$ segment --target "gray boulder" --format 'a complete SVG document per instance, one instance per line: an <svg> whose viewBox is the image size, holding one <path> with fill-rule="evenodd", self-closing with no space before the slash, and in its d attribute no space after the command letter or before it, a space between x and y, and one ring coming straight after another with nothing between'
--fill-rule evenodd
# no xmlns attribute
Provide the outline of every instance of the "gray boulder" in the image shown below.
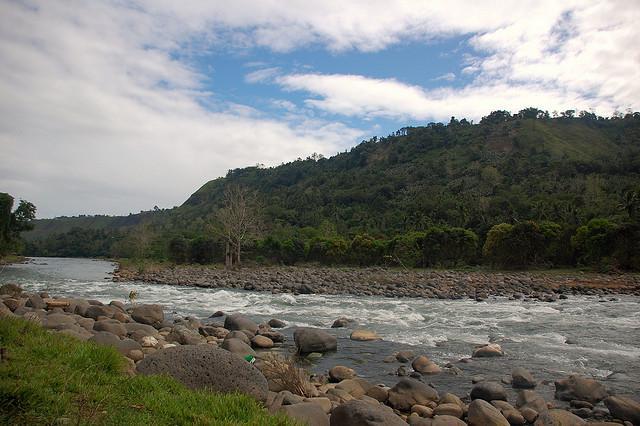
<svg viewBox="0 0 640 426"><path fill-rule="evenodd" d="M52 313L43 317L42 324L44 328L58 330L65 328L68 328L68 326L76 324L76 320L73 316L59 313Z"/></svg>
<svg viewBox="0 0 640 426"><path fill-rule="evenodd" d="M93 324L93 329L96 331L106 331L116 335L116 336L123 337L127 335L127 330L122 323L116 320L110 319L105 320L97 321Z"/></svg>
<svg viewBox="0 0 640 426"><path fill-rule="evenodd" d="M359 400L352 400L340 405L334 409L331 415L330 422L330 426L406 426L406 423L389 409L382 405L375 405Z"/></svg>
<svg viewBox="0 0 640 426"><path fill-rule="evenodd" d="M577 426L586 425L585 420L567 411L559 409L553 409L540 413L533 426Z"/></svg>
<svg viewBox="0 0 640 426"><path fill-rule="evenodd" d="M634 400L629 397L621 396L610 396L603 401L614 418L629 421L636 425L640 425L640 402Z"/></svg>
<svg viewBox="0 0 640 426"><path fill-rule="evenodd" d="M502 385L498 383L494 382L480 382L473 387L470 396L472 400L479 399L487 401L497 400L501 400L506 401L507 397L506 392Z"/></svg>
<svg viewBox="0 0 640 426"><path fill-rule="evenodd" d="M116 308L110 307L112 306L94 305L90 304L86 309L83 316L96 320L100 317L113 318L114 314L115 314Z"/></svg>
<svg viewBox="0 0 640 426"><path fill-rule="evenodd" d="M256 356L256 352L247 344L241 340L236 338L227 338L222 342L221 348L227 351L237 355L241 358L243 358L248 355Z"/></svg>
<svg viewBox="0 0 640 426"><path fill-rule="evenodd" d="M315 352L323 352L332 351L337 349L337 341L336 337L322 330L313 328L298 328L294 333L294 340L299 353L304 354Z"/></svg>
<svg viewBox="0 0 640 426"><path fill-rule="evenodd" d="M199 333L185 326L181 325L177 325L173 327L171 332L166 337L167 342L176 342L182 345L195 345L207 342Z"/></svg>
<svg viewBox="0 0 640 426"><path fill-rule="evenodd" d="M46 304L42 298L39 294L34 294L30 296L26 302L25 306L34 308L35 309L46 309Z"/></svg>
<svg viewBox="0 0 640 426"><path fill-rule="evenodd" d="M244 333L241 331L230 331L225 337L225 339L238 339L249 345L251 342L250 338Z"/></svg>
<svg viewBox="0 0 640 426"><path fill-rule="evenodd" d="M516 406L522 411L525 409L531 409L538 413L547 410L547 405L544 399L534 391L530 390L523 390L518 393L516 402Z"/></svg>
<svg viewBox="0 0 640 426"><path fill-rule="evenodd" d="M521 389L535 388L537 383L529 371L521 367L517 367L512 370L512 379L511 383L513 388L523 388Z"/></svg>
<svg viewBox="0 0 640 426"><path fill-rule="evenodd" d="M294 405L286 405L282 406L281 411L285 413L288 416L300 422L309 426L329 426L329 419L320 405L312 402L302 402Z"/></svg>
<svg viewBox="0 0 640 426"><path fill-rule="evenodd" d="M469 405L467 417L469 426L509 426L509 423L497 408L484 400L480 399L476 399Z"/></svg>
<svg viewBox="0 0 640 426"><path fill-rule="evenodd" d="M160 374L168 374L188 387L194 389L207 389L223 393L238 392L248 394L263 402L267 400L268 386L267 381L260 371L238 357L229 352L210 345L194 345L168 348L149 355L137 364L137 372L147 375Z"/></svg>
<svg viewBox="0 0 640 426"><path fill-rule="evenodd" d="M151 336L156 336L158 332L155 328L149 325L133 322L130 323L124 323L123 325L127 331L128 334L138 331L142 332L146 335Z"/></svg>
<svg viewBox="0 0 640 426"><path fill-rule="evenodd" d="M225 318L224 327L225 328L231 331L241 330L245 330L249 331L254 334L258 331L258 325L254 322L248 318L240 314L233 314Z"/></svg>
<svg viewBox="0 0 640 426"><path fill-rule="evenodd" d="M161 305L153 304L148 304L146 305L136 305L131 311L131 317L138 323L150 325L155 327L160 325L164 320L164 314L163 309Z"/></svg>
<svg viewBox="0 0 640 426"><path fill-rule="evenodd" d="M286 327L286 322L283 321L278 319L271 319L268 321L268 325L273 328L282 328Z"/></svg>
<svg viewBox="0 0 640 426"><path fill-rule="evenodd" d="M556 389L555 394L556 399L567 401L575 400L586 401L594 404L602 400L608 396L606 389L603 385L595 380L579 376L574 374L566 378L555 381L555 385Z"/></svg>
<svg viewBox="0 0 640 426"><path fill-rule="evenodd" d="M92 337L88 340L97 344L107 346L112 346L116 348L121 354L125 356L129 356L130 352L137 350L143 350L140 344L131 339L125 339L121 340L115 335L111 333L104 331L99 331Z"/></svg>
<svg viewBox="0 0 640 426"><path fill-rule="evenodd" d="M431 387L419 381L412 379L406 378L400 380L394 387L389 390L388 402L392 407L402 411L409 411L414 404L425 405L432 401L437 401L439 398L437 391Z"/></svg>

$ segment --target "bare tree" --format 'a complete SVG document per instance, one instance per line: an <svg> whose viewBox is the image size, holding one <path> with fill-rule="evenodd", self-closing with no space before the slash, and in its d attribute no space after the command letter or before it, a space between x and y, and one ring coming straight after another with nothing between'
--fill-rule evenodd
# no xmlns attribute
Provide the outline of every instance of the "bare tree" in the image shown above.
<svg viewBox="0 0 640 426"><path fill-rule="evenodd" d="M224 194L224 207L218 210L217 214L217 218L221 226L221 233L225 240L226 245L225 250L225 267L230 268L241 264L241 248L243 243L249 238L257 234L259 227L259 206L256 193L243 186L233 184L226 187Z"/></svg>

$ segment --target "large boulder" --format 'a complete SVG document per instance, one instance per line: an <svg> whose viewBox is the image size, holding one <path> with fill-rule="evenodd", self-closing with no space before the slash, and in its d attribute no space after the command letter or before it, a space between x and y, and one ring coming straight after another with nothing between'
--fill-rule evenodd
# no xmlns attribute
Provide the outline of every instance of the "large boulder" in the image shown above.
<svg viewBox="0 0 640 426"><path fill-rule="evenodd" d="M476 399L469 405L467 417L469 426L509 426L509 423L499 410L488 402L481 399Z"/></svg>
<svg viewBox="0 0 640 426"><path fill-rule="evenodd" d="M172 328L170 333L166 337L167 342L176 342L182 345L195 345L207 342L199 333L185 326L181 325L177 325Z"/></svg>
<svg viewBox="0 0 640 426"><path fill-rule="evenodd" d="M155 328L149 325L134 322L124 323L123 325L127 331L128 334L132 334L134 332L142 332L146 335L151 336L157 336L158 332Z"/></svg>
<svg viewBox="0 0 640 426"><path fill-rule="evenodd" d="M422 374L436 374L441 372L440 367L432 361L426 356L418 356L413 360L412 364L412 368L416 371Z"/></svg>
<svg viewBox="0 0 640 426"><path fill-rule="evenodd" d="M560 400L567 401L576 400L587 401L593 404L597 403L608 396L606 389L603 385L595 380L579 376L574 374L566 378L555 381L555 397Z"/></svg>
<svg viewBox="0 0 640 426"><path fill-rule="evenodd" d="M375 405L359 400L352 400L341 405L334 409L331 415L330 422L330 426L406 426L406 423L389 409L382 405Z"/></svg>
<svg viewBox="0 0 640 426"><path fill-rule="evenodd" d="M76 324L76 319L72 315L68 315L59 313L52 313L43 317L42 324L44 328L50 329L59 330L66 328L71 325Z"/></svg>
<svg viewBox="0 0 640 426"><path fill-rule="evenodd" d="M206 389L223 393L238 392L248 394L263 402L267 399L268 386L267 381L260 371L245 361L227 351L223 350L211 345L191 345L168 348L151 354L137 364L137 372L147 375L158 374L168 374L188 387L194 389Z"/></svg>
<svg viewBox="0 0 640 426"><path fill-rule="evenodd" d="M431 387L419 381L412 379L406 378L400 380L394 387L389 390L388 402L392 407L402 411L409 411L414 404L425 405L432 401L437 401L439 398L437 391Z"/></svg>
<svg viewBox="0 0 640 426"><path fill-rule="evenodd" d="M136 305L131 311L131 316L136 322L152 326L157 327L164 321L164 314L163 309L161 305L153 304L148 304L144 305Z"/></svg>
<svg viewBox="0 0 640 426"><path fill-rule="evenodd" d="M299 353L304 354L315 352L323 352L332 351L337 349L337 341L336 337L322 330L313 328L297 328L294 333L294 340Z"/></svg>
<svg viewBox="0 0 640 426"><path fill-rule="evenodd" d="M84 316L98 321L99 317L113 318L116 311L116 308L109 306L98 305L94 305L90 304L84 311L83 317Z"/></svg>
<svg viewBox="0 0 640 426"><path fill-rule="evenodd" d="M536 384L535 380L529 371L521 367L517 367L512 370L512 387L515 388L523 388L521 389L535 388Z"/></svg>
<svg viewBox="0 0 640 426"><path fill-rule="evenodd" d="M516 402L516 406L522 411L526 409L531 409L538 413L547 410L547 405L544 399L534 391L530 390L523 390L518 393Z"/></svg>
<svg viewBox="0 0 640 426"><path fill-rule="evenodd" d="M500 345L493 343L489 343L491 344L487 344L480 346L476 347L472 355L472 357L476 358L481 357L497 357L505 355Z"/></svg>
<svg viewBox="0 0 640 426"><path fill-rule="evenodd" d="M610 396L604 400L604 402L613 417L619 419L629 421L636 425L640 425L640 402L624 396Z"/></svg>
<svg viewBox="0 0 640 426"><path fill-rule="evenodd" d="M122 355L129 357L132 351L142 351L142 346L134 340L126 338L121 340L115 334L104 331L99 331L88 340L96 343L102 345L115 347Z"/></svg>
<svg viewBox="0 0 640 426"><path fill-rule="evenodd" d="M246 357L247 355L251 355L256 356L256 352L247 344L241 340L236 338L227 338L222 342L221 348L242 358Z"/></svg>
<svg viewBox="0 0 640 426"><path fill-rule="evenodd" d="M93 325L93 329L96 331L106 331L116 335L116 336L123 337L127 335L127 330L122 323L116 320L112 319L105 319L107 320L96 321Z"/></svg>
<svg viewBox="0 0 640 426"><path fill-rule="evenodd" d="M34 308L35 309L46 309L47 306L45 302L39 294L34 294L30 296L26 302L25 306Z"/></svg>
<svg viewBox="0 0 640 426"><path fill-rule="evenodd" d="M309 426L329 426L329 420L321 405L313 402L302 402L294 405L286 405L282 406L281 411L285 413L288 416Z"/></svg>
<svg viewBox="0 0 640 426"><path fill-rule="evenodd" d="M533 426L577 426L586 425L586 421L579 417L567 411L559 409L552 409L541 413L540 413Z"/></svg>
<svg viewBox="0 0 640 426"><path fill-rule="evenodd" d="M240 314L233 314L225 318L224 327L225 328L231 331L242 330L247 330L254 334L258 331L258 325L254 322L248 318Z"/></svg>
<svg viewBox="0 0 640 426"><path fill-rule="evenodd" d="M487 401L498 400L507 400L506 392L502 385L498 383L494 382L480 382L473 387L470 396L472 400L479 399Z"/></svg>

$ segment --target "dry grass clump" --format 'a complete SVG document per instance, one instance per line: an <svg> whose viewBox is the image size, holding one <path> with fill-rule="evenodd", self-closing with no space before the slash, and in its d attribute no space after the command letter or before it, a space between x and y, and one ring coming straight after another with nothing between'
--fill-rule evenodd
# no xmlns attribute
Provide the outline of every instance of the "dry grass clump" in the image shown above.
<svg viewBox="0 0 640 426"><path fill-rule="evenodd" d="M275 385L283 390L287 390L294 394L306 397L311 396L309 390L313 385L309 382L307 373L302 369L297 366L297 357L293 354L285 356L280 354L270 353L261 358L259 367L263 374L269 382L273 382Z"/></svg>

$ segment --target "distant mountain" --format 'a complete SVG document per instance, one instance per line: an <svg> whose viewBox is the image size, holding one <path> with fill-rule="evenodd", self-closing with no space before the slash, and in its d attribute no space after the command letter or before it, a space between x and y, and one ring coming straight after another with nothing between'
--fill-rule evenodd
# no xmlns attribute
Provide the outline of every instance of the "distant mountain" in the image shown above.
<svg viewBox="0 0 640 426"><path fill-rule="evenodd" d="M102 216L40 220L26 238L33 242L74 228L113 231L139 228L142 224L165 236L181 234L191 239L205 231L207 219L221 205L225 184L238 183L257 190L263 205L267 232L308 227L316 229L328 227L347 239L361 232L382 238L425 229L430 225L441 224L472 229L482 238L493 225L503 222L512 223L527 220L547 220L576 227L595 217L614 219L624 217L620 205L625 192L640 188L640 113L606 119L584 112L575 118L571 110L554 119L541 110L530 108L513 115L505 111L493 112L476 124L452 118L448 124L431 123L423 127L406 127L384 138L375 137L331 158L316 156L270 168L248 167L229 171L226 177L207 182L178 208L121 217Z"/></svg>

